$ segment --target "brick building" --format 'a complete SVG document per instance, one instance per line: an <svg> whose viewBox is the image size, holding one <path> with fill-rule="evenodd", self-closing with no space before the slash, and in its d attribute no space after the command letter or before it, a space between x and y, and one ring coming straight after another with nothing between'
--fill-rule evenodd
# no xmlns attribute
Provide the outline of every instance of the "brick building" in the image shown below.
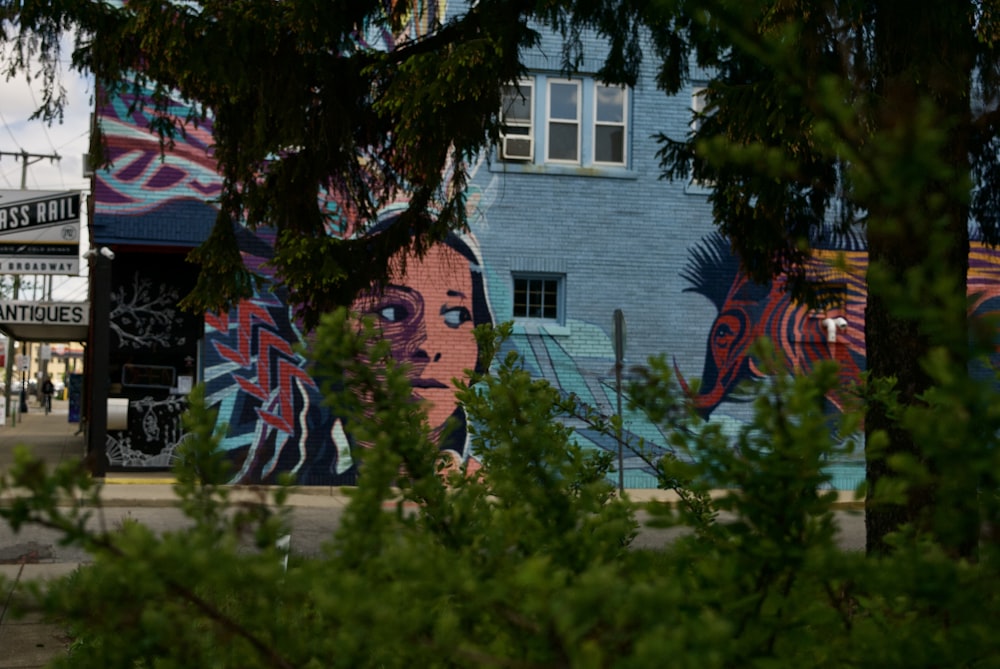
<svg viewBox="0 0 1000 669"><path fill-rule="evenodd" d="M529 73L506 97L508 133L497 148L476 163L469 193L470 234L453 238L433 266L399 279L419 297L421 319L397 323L408 328L397 349L418 355L416 393L445 417L463 415L433 388L450 378L436 364L476 361L470 326L485 319L516 324L512 342L533 373L611 415L616 407L612 314L621 309L627 328L626 366L644 364L649 356L666 355L682 380L703 379L698 399L701 415L734 431L746 422L749 407L738 399L737 383L758 376L747 349L753 338L767 334L803 368L819 358L841 359L848 377L863 367L863 289L855 272L824 277L843 296L837 313L817 313L790 303L779 286L755 286L742 280L726 244L715 235L704 184L662 180L654 134L684 137L697 104L697 80L681 95L667 97L655 87L651 68L629 90L602 84L594 75L602 59L588 57L571 78L560 71L558 39L550 35L524 59ZM112 167L94 174L91 246L112 249L115 259L101 261L107 273L95 272L95 291L108 292L107 395L127 402L127 422L110 425L102 449L112 469L167 468L183 435L179 420L191 384L204 381L209 401L229 428L224 444L234 463L234 481L267 482L288 471L301 484L350 484L356 473L348 427L321 405L320 390L294 345L304 338L279 290L262 293L225 314L189 315L175 304L193 285L196 270L184 255L205 238L217 215L211 203L221 184L210 153L210 125L192 128L161 161L159 140L146 130L149 118L126 98L100 101L96 118L108 143ZM646 439L653 451L666 448L666 436L639 413L625 412L627 435ZM239 232L247 265L262 269L272 246L266 233ZM624 483L637 487L656 485L646 462L627 453ZM392 323L418 312L386 302L358 306ZM862 462L836 463L835 486L851 487L864 477ZM579 438L588 447L617 450L616 441L579 426ZM461 437L442 445L461 459L476 456ZM841 240L833 245L856 254L861 268L864 244ZM435 292L464 295L453 305ZM584 53L600 55L602 46L593 40ZM829 332L836 316L847 325Z"/></svg>

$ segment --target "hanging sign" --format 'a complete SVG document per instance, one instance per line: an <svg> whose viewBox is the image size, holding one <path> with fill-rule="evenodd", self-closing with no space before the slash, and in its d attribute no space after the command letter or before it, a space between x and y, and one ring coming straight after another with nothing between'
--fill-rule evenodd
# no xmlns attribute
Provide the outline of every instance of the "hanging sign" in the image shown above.
<svg viewBox="0 0 1000 669"><path fill-rule="evenodd" d="M37 302L15 301L1 301L0 306L0 323L8 325L73 325L84 326L89 324L89 302Z"/></svg>
<svg viewBox="0 0 1000 669"><path fill-rule="evenodd" d="M16 190L0 190L0 274L79 275L80 263L79 257L81 196L79 192L63 192Z"/></svg>

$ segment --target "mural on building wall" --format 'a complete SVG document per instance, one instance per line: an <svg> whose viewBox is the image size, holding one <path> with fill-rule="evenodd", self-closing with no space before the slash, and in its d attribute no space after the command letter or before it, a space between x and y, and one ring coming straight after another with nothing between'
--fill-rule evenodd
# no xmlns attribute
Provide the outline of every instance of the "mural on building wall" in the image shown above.
<svg viewBox="0 0 1000 669"><path fill-rule="evenodd" d="M301 484L354 484L362 453L353 452L349 426L323 406L318 384L307 373L307 361L294 347L306 337L295 322L280 287L243 302L227 315L207 315L205 378L208 402L219 408L219 420L229 425L223 444L236 465L233 482L272 482L285 472ZM390 343L394 358L408 362L415 401L425 402L430 425L442 450L461 463L470 459L464 412L456 403L451 380L478 366L478 350L471 330L478 325L492 320L479 257L472 237L453 234L420 260L409 259L405 272L382 290L359 296L353 307L358 313L371 315ZM266 274L272 239L239 230L247 266Z"/></svg>
<svg viewBox="0 0 1000 669"><path fill-rule="evenodd" d="M750 283L739 271L738 259L730 252L728 242L717 234L711 234L692 254L691 261L681 274L691 284L686 290L702 294L716 306L718 314L708 331L706 356L699 389L693 400L700 413L707 419L723 401L740 401L735 392L740 383L762 377L750 354L750 343L761 337L768 337L796 371L810 371L819 360L835 359L840 365L843 391L858 382L865 367L864 312L867 295L865 280L867 257L863 237L840 238L839 248L818 249L812 266L815 278L822 285L839 285L843 291L843 303L819 312L792 301L779 280L763 285ZM1000 253L974 238L971 244L968 284L970 316L1000 315ZM845 410L844 393L833 393L827 398L835 410ZM999 347L992 363L1000 363ZM835 324L837 318L845 318L841 326ZM834 330L830 332L828 319L833 322Z"/></svg>
<svg viewBox="0 0 1000 669"><path fill-rule="evenodd" d="M762 378L763 374L751 356L751 346L758 338L767 337L795 371L808 372L821 360L836 360L840 365L841 387L826 398L836 410L844 410L850 386L858 382L864 366L864 316L865 294L864 273L866 256L858 240L847 238L839 251L818 250L811 267L814 279L823 286L834 287L838 295L827 295L837 302L819 310L793 302L780 279L764 285L751 282L739 271L739 260L730 252L729 242L714 232L692 251L689 263L680 274L690 284L684 291L701 294L717 308L718 314L708 329L705 359L698 390L693 399L698 413L705 419L724 401L739 401L738 389L740 384ZM688 384L678 369L678 376L685 390ZM838 261L844 264L848 271L834 269Z"/></svg>
<svg viewBox="0 0 1000 669"><path fill-rule="evenodd" d="M213 142L210 121L197 125L186 123L183 137L177 138L164 156L160 138L148 129L155 118L154 113L139 103L133 94L110 96L98 91L103 102L98 109L99 122L106 144L105 154L112 167L97 173L95 192L100 217L135 217L156 213L161 215L165 209L184 209L186 204L190 211L212 212L208 201L220 195L222 181L217 171L211 148ZM186 118L189 108L178 103L166 113L178 119Z"/></svg>
<svg viewBox="0 0 1000 669"><path fill-rule="evenodd" d="M300 485L354 484L364 450L352 450L351 426L323 405L320 389L298 344L308 338L295 319L282 288L275 283L224 314L205 314L204 325L192 325L172 307L190 288L188 271L177 255L165 276L151 270L163 263L162 256L123 253L114 262L111 380L114 395L130 398L128 430L109 432L108 450L112 467L168 467L183 436L179 418L184 409L184 377L194 377L199 363L208 401L228 429L222 444L233 461L233 482L270 483L286 472ZM767 335L798 371L807 371L820 360L835 359L841 364L842 388L827 398L830 412L845 409L847 389L864 368L864 239L848 236L817 241L816 279L843 292L841 302L820 312L792 302L779 281L759 286L746 280L728 246L705 219L702 239L691 246L688 258L662 268L655 279L670 300L678 297L703 298L715 313L684 326L706 345L674 364L683 386L700 377L695 403L704 419L740 426L749 412L739 385L764 378L750 352L751 341ZM479 323L508 319L512 312L508 266L490 256L490 218L503 185L494 179L478 191L474 177L469 198L471 234L452 236L383 291L359 296L354 309L376 318L396 357L410 363L414 399L425 401L431 426L440 437L447 423L457 426L439 446L459 461L474 459L466 434L464 412L455 403L451 379L480 363L471 331ZM98 110L113 167L97 175L97 234L126 240L150 227L210 226L217 211L211 203L222 183L211 155L211 120L187 128L162 161L160 140L146 129L153 117L127 95L105 101ZM610 416L617 405L610 321L597 323L569 310L563 325L568 334L554 335L543 327L520 326L505 347L517 351L532 374ZM1000 312L1000 254L974 243L970 264L971 309L976 313ZM236 230L247 267L268 277L274 239L269 231ZM652 458L668 451L668 435L625 404L626 441L644 441ZM400 35L374 30L364 44L390 47L445 16L443 1L427 6ZM581 445L612 452L619 448L615 438L573 420ZM647 460L626 452L626 485L655 485ZM331 234L351 235L352 219L335 201L327 199ZM863 476L857 462L837 483L848 488ZM189 111L179 104L169 112L182 119ZM842 253L844 269L834 269L833 260ZM678 315L663 313L664 324ZM587 275L575 281L604 280Z"/></svg>
<svg viewBox="0 0 1000 669"><path fill-rule="evenodd" d="M186 409L186 393L196 377L196 364L202 328L202 318L177 308L177 301L193 288L197 268L185 262L183 254L121 252L116 255L112 269L109 334L109 385L111 397L128 400L126 429L109 429L106 442L110 468L164 468L172 465L175 450L183 436L181 416Z"/></svg>

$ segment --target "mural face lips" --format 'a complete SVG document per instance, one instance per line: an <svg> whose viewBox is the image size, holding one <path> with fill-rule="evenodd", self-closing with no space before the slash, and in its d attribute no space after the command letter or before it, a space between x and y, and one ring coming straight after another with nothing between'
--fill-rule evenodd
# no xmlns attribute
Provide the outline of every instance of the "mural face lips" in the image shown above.
<svg viewBox="0 0 1000 669"><path fill-rule="evenodd" d="M428 379L416 378L411 380L411 384L413 388L438 388L440 389L449 388L449 386L434 379Z"/></svg>

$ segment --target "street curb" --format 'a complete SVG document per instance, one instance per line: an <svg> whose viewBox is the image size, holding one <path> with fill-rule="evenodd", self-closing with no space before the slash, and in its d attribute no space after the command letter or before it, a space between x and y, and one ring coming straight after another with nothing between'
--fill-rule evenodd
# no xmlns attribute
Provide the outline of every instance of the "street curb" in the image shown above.
<svg viewBox="0 0 1000 669"><path fill-rule="evenodd" d="M175 478L163 476L155 479L138 477L110 477L103 480L97 479L99 502L94 505L82 497L64 499L60 502L61 506L120 508L133 507L176 507L179 502L173 489ZM346 506L355 490L355 486L317 486L293 488L287 491L285 506L309 508L340 507ZM223 487L228 491L230 501L235 504L249 504L270 503L274 494L283 489L278 486L233 485ZM657 489L626 489L623 497L638 509L648 505L662 504L674 506L682 501L676 492ZM865 501L856 499L853 492L839 491L836 500L829 506L836 510L865 510ZM0 498L0 506L9 506L19 495L9 493ZM708 494L711 499L718 499L728 494L727 490L713 490Z"/></svg>

